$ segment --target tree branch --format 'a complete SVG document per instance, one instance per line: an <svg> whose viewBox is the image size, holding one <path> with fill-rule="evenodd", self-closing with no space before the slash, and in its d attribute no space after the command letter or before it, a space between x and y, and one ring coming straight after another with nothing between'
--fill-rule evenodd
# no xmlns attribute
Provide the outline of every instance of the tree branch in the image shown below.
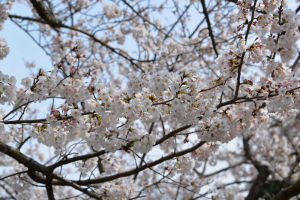
<svg viewBox="0 0 300 200"><path fill-rule="evenodd" d="M158 139L154 145L155 146L159 145L160 144L171 137L175 135L175 134L185 130L191 127L193 125L188 125L184 126L173 131L164 136L160 139Z"/></svg>
<svg viewBox="0 0 300 200"><path fill-rule="evenodd" d="M17 149L11 147L7 145L0 141L0 152L1 152L13 158L20 163L24 165L32 170L44 173L44 174L48 174L51 173L51 169L50 171L46 166L42 165L31 158L26 156Z"/></svg>
<svg viewBox="0 0 300 200"><path fill-rule="evenodd" d="M118 55L126 60L131 64L142 71L143 72L145 71L135 62L133 61L146 62L153 62L153 60L140 60L132 58L129 56L122 53L120 49L118 52L117 48L114 48L110 46L110 45L99 39L93 34L87 32L81 29L71 26L69 26L60 22L61 23L55 24L54 25L56 26L51 26L53 29L53 27L58 28L64 28L78 32L91 38L91 39L105 47L114 53ZM50 20L42 18L44 19L42 20L36 19L28 17L19 16L15 15L9 15L10 18L16 18L24 20L34 21L40 23L47 24L51 25L47 22ZM53 23L54 23L54 21L50 22Z"/></svg>
<svg viewBox="0 0 300 200"><path fill-rule="evenodd" d="M244 64L244 59L246 52L242 52L244 53L242 54L238 68L238 71L237 80L235 92L234 98L235 100L238 96L240 84L241 73L243 62ZM253 7L252 8L251 19L249 23L248 24L247 29L245 35L245 41L246 43L250 32L250 30L251 26L254 20L255 9L256 7L257 0L255 0L254 3Z"/></svg>
<svg viewBox="0 0 300 200"><path fill-rule="evenodd" d="M238 163L227 167L211 173L209 174L204 175L203 177L205 177L205 178L213 176L223 172L239 166L246 163L247 162L243 161ZM198 172L199 174L197 175L201 175L200 176L202 175Z"/></svg>
<svg viewBox="0 0 300 200"><path fill-rule="evenodd" d="M297 182L285 189L284 189L275 196L273 200L284 200L289 199L299 194L300 194L300 180L297 181Z"/></svg>
<svg viewBox="0 0 300 200"><path fill-rule="evenodd" d="M270 172L267 165L262 165L258 162L252 158L250 147L248 142L249 140L249 138L247 138L243 137L243 141L245 156L248 160L250 160L253 165L254 165L258 172L258 174L251 187L247 197L246 196L245 200L253 200L257 199L257 195L262 191L268 176L269 176Z"/></svg>
<svg viewBox="0 0 300 200"><path fill-rule="evenodd" d="M293 70L295 70L298 63L300 59L300 52L298 52L298 55L296 59L292 65L291 68Z"/></svg>
<svg viewBox="0 0 300 200"><path fill-rule="evenodd" d="M51 11L50 9L49 9L45 6L43 1L31 0L30 1L34 8L42 19L54 29L57 31L56 28L60 27L61 23L62 22L58 20Z"/></svg>
<svg viewBox="0 0 300 200"><path fill-rule="evenodd" d="M84 155L78 156L72 158L68 158L61 160L57 162L52 165L48 166L50 169L54 169L63 165L64 165L74 162L82 160L86 160L94 157L97 157L104 154L105 153L107 152L104 150L102 150L97 152Z"/></svg>
<svg viewBox="0 0 300 200"><path fill-rule="evenodd" d="M53 174L53 170L50 168L40 164L34 160L28 157L19 151L19 150L9 146L1 142L0 143L0 152L1 152L13 158L19 162L20 163L24 165L29 169L28 171L28 175L36 182L45 184L47 189L47 193L50 200L51 200L55 199L54 194L50 194L53 193L52 185L67 185L73 187L73 188L82 192L96 199L101 200L102 198L95 194L90 192L86 189L84 189L74 183L73 183L62 178L57 175ZM43 177L38 175L37 172L41 172L42 174L46 175L46 178ZM52 178L59 180L57 181L53 181Z"/></svg>
<svg viewBox="0 0 300 200"><path fill-rule="evenodd" d="M205 2L205 0L201 0L201 2L203 10L207 24L209 32L209 36L210 36L212 42L213 48L217 57L218 57L219 53L218 55L217 47L215 42L213 33L209 17L206 7Z"/></svg>
<svg viewBox="0 0 300 200"><path fill-rule="evenodd" d="M165 36L163 40L166 40L169 36L170 38L170 34L175 27L182 18L184 15L188 10L192 4L188 4L190 5L187 5L185 9L182 13L178 18L176 21L169 30Z"/></svg>
<svg viewBox="0 0 300 200"><path fill-rule="evenodd" d="M47 176L46 185L46 189L48 197L48 200L55 200L54 194L53 192L52 177L53 176Z"/></svg>
<svg viewBox="0 0 300 200"><path fill-rule="evenodd" d="M204 144L205 144L205 141L202 141L200 142L194 146L185 150L178 152L176 152L167 156L161 158L152 162L146 164L142 166L128 171L122 172L117 174L99 178L97 179L91 179L79 181L74 180L71 182L73 182L79 185L87 185L101 183L114 180L120 178L130 176L135 174L148 168L150 168L161 163L176 157L178 157L194 151L200 147Z"/></svg>

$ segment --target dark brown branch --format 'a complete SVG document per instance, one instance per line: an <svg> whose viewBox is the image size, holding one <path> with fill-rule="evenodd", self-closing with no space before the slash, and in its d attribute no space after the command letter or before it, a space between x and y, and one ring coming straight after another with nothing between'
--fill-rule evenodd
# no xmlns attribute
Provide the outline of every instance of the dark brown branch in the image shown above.
<svg viewBox="0 0 300 200"><path fill-rule="evenodd" d="M3 180L7 179L7 178L15 176L19 176L20 175L29 172L27 170L25 171L18 172L2 177L0 177L0 181Z"/></svg>
<svg viewBox="0 0 300 200"><path fill-rule="evenodd" d="M47 121L46 119L34 119L32 120L21 120L5 121L0 121L1 122L5 124L26 124L39 123L43 123Z"/></svg>
<svg viewBox="0 0 300 200"><path fill-rule="evenodd" d="M243 137L243 143L245 155L246 158L251 161L251 162L255 167L258 172L258 174L252 185L248 194L245 200L253 200L257 199L257 197L261 192L270 173L268 166L264 165L262 165L257 161L252 158L250 147L248 142L249 140L249 138L247 138Z"/></svg>
<svg viewBox="0 0 300 200"><path fill-rule="evenodd" d="M217 57L218 57L218 53L216 44L213 33L209 17L206 7L205 2L205 0L201 0L201 2L203 10L207 24L209 32L209 36L210 36L212 42L213 48Z"/></svg>
<svg viewBox="0 0 300 200"><path fill-rule="evenodd" d="M22 153L17 149L11 147L7 145L2 142L0 142L0 152L1 152L13 158L20 163L24 165L32 170L44 173L44 174L48 174L51 173L51 170L50 170L45 166L28 157Z"/></svg>
<svg viewBox="0 0 300 200"><path fill-rule="evenodd" d="M95 194L90 192L86 189L81 188L81 187L54 174L52 169L43 165L21 153L19 150L9 146L1 142L0 143L0 152L1 152L11 157L28 168L28 174L35 182L46 184L46 188L48 183L48 187L52 187L52 185L67 185L73 187L73 188L82 192L96 199L102 199L102 198ZM46 176L48 178L45 178L37 173L39 172ZM50 176L51 182L50 184L49 182L49 178ZM51 188L48 188L49 192L51 191ZM52 182L52 178L54 179Z"/></svg>
<svg viewBox="0 0 300 200"><path fill-rule="evenodd" d="M299 5L296 10L295 12L298 13L300 10L300 5Z"/></svg>
<svg viewBox="0 0 300 200"><path fill-rule="evenodd" d="M18 147L19 151L25 143L32 137L30 136L29 136L23 141L22 141Z"/></svg>
<svg viewBox="0 0 300 200"><path fill-rule="evenodd" d="M240 84L241 73L242 67L244 60L245 54L247 53L243 52L242 57L241 55L240 63L238 67L237 81L236 86L234 98L235 100L238 96ZM252 8L251 19L249 23L248 24L247 29L245 35L245 42L247 42L247 41L250 31L251 26L254 20L255 9L256 7L257 0L255 0L254 3L254 4Z"/></svg>
<svg viewBox="0 0 300 200"><path fill-rule="evenodd" d="M80 156L76 156L76 157L64 159L55 163L53 165L47 166L52 170L60 166L64 165L81 160L85 160L88 159L102 155L107 152L105 150L101 150L101 151L93 153ZM155 146L160 144L171 137L175 135L175 134L187 129L191 127L191 125L187 125L185 126L184 126L171 132L164 136L160 139L158 139L154 145ZM149 132L150 133L151 133L150 131L152 131L153 127L151 128L150 126Z"/></svg>
<svg viewBox="0 0 300 200"><path fill-rule="evenodd" d="M42 19L54 29L56 30L56 28L60 27L61 23L62 22L58 20L51 11L50 9L49 9L45 6L43 1L31 0L30 1L31 3L38 14L41 18Z"/></svg>
<svg viewBox="0 0 300 200"><path fill-rule="evenodd" d="M257 195L263 190L263 186L264 186L268 176L269 176L270 172L267 166L263 165L262 165L257 168L258 172L258 174L252 185L248 194L248 195L245 200L253 200L257 199Z"/></svg>
<svg viewBox="0 0 300 200"><path fill-rule="evenodd" d="M35 22L43 24L47 24L47 22L42 20L43 19L38 19L24 16L20 16L11 14L7 16L11 19L18 19L23 21L23 20Z"/></svg>
<svg viewBox="0 0 300 200"><path fill-rule="evenodd" d="M53 170L58 167L64 165L81 160L84 160L99 156L104 154L107 151L102 150L101 151L89 154L84 155L71 158L69 158L59 161L56 163L47 167L51 170ZM157 140L154 146L161 144L161 143L178 133L191 127L191 125L187 125L177 129L162 137L161 139ZM18 151L19 153L15 153L14 155L15 157L11 156L12 157L14 158L18 156L20 152ZM23 124L24 122L25 121L29 121L27 120L21 120ZM28 166L24 163L21 164L23 164L26 166ZM2 152L1 150L0 148L0 152ZM1 145L0 147L1 149ZM13 151L12 149L11 151ZM28 159L30 159L29 157Z"/></svg>
<svg viewBox="0 0 300 200"><path fill-rule="evenodd" d="M226 0L226 1L234 3L237 3L239 1L237 0Z"/></svg>
<svg viewBox="0 0 300 200"><path fill-rule="evenodd" d="M297 182L287 188L284 189L275 196L273 200L284 200L289 199L299 194L300 194L300 181L297 181Z"/></svg>
<svg viewBox="0 0 300 200"><path fill-rule="evenodd" d="M4 199L2 200L9 199L17 200L14 196L5 186L5 185L0 184L0 187L10 196L6 198L2 198Z"/></svg>
<svg viewBox="0 0 300 200"><path fill-rule="evenodd" d="M4 121L0 121L0 123L9 124L27 124L38 123L42 123L47 122L47 119L43 118L45 119L41 119L25 120L20 120ZM56 119L58 120L58 121L71 119L74 117L70 116L62 116ZM93 112L86 112L82 113L82 116L93 114L95 113Z"/></svg>
<svg viewBox="0 0 300 200"><path fill-rule="evenodd" d="M300 59L300 52L298 52L298 56L294 62L291 67L292 70L296 70L295 69Z"/></svg>
<svg viewBox="0 0 300 200"><path fill-rule="evenodd" d="M36 172L38 171L31 170L29 169L27 174L28 174L29 177L33 180L38 183L45 184L46 184L46 179L44 175L40 173ZM55 182L57 183L52 182L52 184L59 185L61 184L59 183Z"/></svg>
<svg viewBox="0 0 300 200"><path fill-rule="evenodd" d="M64 184L62 185L67 185L73 187L73 188L82 192L93 198L98 200L102 200L102 197L96 194L92 193L86 189L82 188L78 185L77 184L70 181L66 180L55 174L53 174L53 178L54 178L61 182L62 183Z"/></svg>
<svg viewBox="0 0 300 200"><path fill-rule="evenodd" d="M54 169L63 165L64 165L74 162L82 160L86 160L94 157L97 157L104 154L107 151L102 150L100 151L80 156L77 156L72 158L68 158L61 160L57 162L52 165L48 166L50 169Z"/></svg>
<svg viewBox="0 0 300 200"><path fill-rule="evenodd" d="M127 171L104 177L103 177L96 179L91 179L79 181L74 180L71 182L73 182L79 185L87 185L101 183L114 180L120 178L130 176L135 174L139 172L157 165L161 163L176 157L178 157L194 151L200 147L204 144L205 144L205 141L202 141L192 147L182 151L173 153L167 156L165 156L159 159L152 162L146 164L138 168L137 168Z"/></svg>
<svg viewBox="0 0 300 200"><path fill-rule="evenodd" d="M191 127L191 125L187 125L185 126L184 126L173 131L162 137L162 138L157 140L154 146L161 144L163 142L176 134L187 129Z"/></svg>
<svg viewBox="0 0 300 200"><path fill-rule="evenodd" d="M52 178L51 174L50 176L47 176L46 187L47 194L48 196L48 200L55 200L54 194L53 191Z"/></svg>

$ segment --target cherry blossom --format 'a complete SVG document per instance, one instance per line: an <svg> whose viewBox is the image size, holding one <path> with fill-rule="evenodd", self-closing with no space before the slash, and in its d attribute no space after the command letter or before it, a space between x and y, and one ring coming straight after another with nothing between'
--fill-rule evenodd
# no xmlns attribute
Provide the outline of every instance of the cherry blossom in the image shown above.
<svg viewBox="0 0 300 200"><path fill-rule="evenodd" d="M13 74L0 73L1 134L0 145L1 159L0 196L15 199L171 199L295 199L299 197L300 157L300 125L299 26L299 9L289 9L290 3L283 0L254 0L176 1L142 1L138 0L104 1L91 0L77 1L48 1L28 0L19 4L32 10L32 14L15 13L12 6L14 1L9 0L0 3L0 28L6 20L17 24L41 49L53 64L45 69L33 55L25 65L31 72L18 81ZM0 60L5 59L9 52L9 47L4 38L0 38Z"/></svg>

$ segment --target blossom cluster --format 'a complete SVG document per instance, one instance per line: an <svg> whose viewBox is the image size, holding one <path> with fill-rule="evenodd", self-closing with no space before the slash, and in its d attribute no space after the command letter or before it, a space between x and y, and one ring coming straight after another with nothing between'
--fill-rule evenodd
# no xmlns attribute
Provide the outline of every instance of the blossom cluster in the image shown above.
<svg viewBox="0 0 300 200"><path fill-rule="evenodd" d="M294 69L299 67L297 52L299 37L299 17L280 0L240 0L230 6L221 1L212 1L220 11L211 10L206 14L205 1L190 1L184 12L179 9L180 3L171 6L169 2L147 5L141 1L115 1L107 2L87 0L70 2L63 1L54 7L50 1L45 2L32 0L35 18L26 24L27 17L19 17L21 27L27 27L28 35L33 30L39 30L38 43L52 60L53 66L47 69L41 68L21 80L18 88L14 77L0 73L0 103L12 109L5 114L1 109L0 132L6 136L0 139L0 151L5 153L3 146L15 148L8 156L2 155L4 167L14 159L26 166L10 165L8 171L26 171L10 179L9 188L16 188L18 194L15 198L28 197L27 189L35 193L40 198L46 198L40 189L29 185L28 179L46 185L48 196L51 191L60 196L76 196L79 191L88 198L99 195L104 199L129 199L138 198L157 199L163 192L165 199L195 199L207 196L219 199L243 199L246 185L252 183L260 169L267 167L270 175L265 184L272 180L281 181L300 179L296 171L300 144L299 134L300 78ZM0 4L0 27L7 18L11 0ZM192 12L205 14L202 22L195 27L190 24ZM0 59L4 59L9 51L4 39L0 37ZM228 163L229 167L213 172L207 171L207 166L216 167L219 161ZM239 141L236 150L223 150L223 144ZM237 183L226 183L217 176L223 173L232 177ZM173 13L177 18L174 23L166 23L162 18ZM52 20L40 13L45 13L60 20L58 24L48 23ZM48 103L49 107L38 113L37 107ZM29 157L40 162L40 167L31 167L39 162L27 162ZM49 156L40 154L49 148ZM18 186L19 182L24 185L24 190ZM34 61L29 65L39 66ZM73 189L62 189L64 185ZM27 140L33 141L29 146ZM166 13L161 17L160 12ZM31 36L36 37L34 31Z"/></svg>

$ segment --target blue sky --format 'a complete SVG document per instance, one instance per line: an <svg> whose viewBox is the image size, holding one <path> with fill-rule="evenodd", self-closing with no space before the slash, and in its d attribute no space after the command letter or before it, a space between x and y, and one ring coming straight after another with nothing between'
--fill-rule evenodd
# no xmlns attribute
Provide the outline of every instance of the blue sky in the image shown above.
<svg viewBox="0 0 300 200"><path fill-rule="evenodd" d="M21 79L25 77L30 73L29 69L25 68L25 62L37 61L37 68L44 68L47 66L52 65L50 61L43 51L37 46L27 34L8 19L5 23L3 30L0 31L0 37L4 37L8 44L10 51L8 55L4 60L0 60L0 69L4 74L13 75L17 78L19 85ZM27 10L23 4L15 3L13 9L12 8L13 13L17 13L25 16L31 15L28 8Z"/></svg>

